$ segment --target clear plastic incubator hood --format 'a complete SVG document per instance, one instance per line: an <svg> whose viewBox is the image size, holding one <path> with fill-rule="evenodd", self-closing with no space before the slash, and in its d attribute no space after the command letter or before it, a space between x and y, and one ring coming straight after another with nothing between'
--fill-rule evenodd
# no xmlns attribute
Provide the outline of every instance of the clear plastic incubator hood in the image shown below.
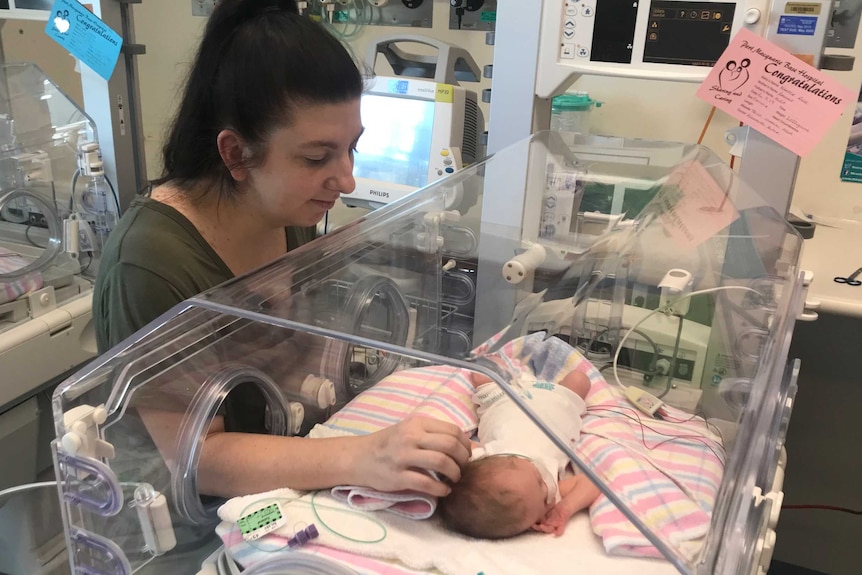
<svg viewBox="0 0 862 575"><path fill-rule="evenodd" d="M63 304L89 289L90 284L78 277L89 271L92 277L98 266L92 264L92 248L78 260L78 251L87 252L76 237L64 239L64 223L77 208L82 218L96 218L92 197L88 203L81 202L85 192L79 188L77 199L73 194L74 181L78 179L78 159L81 148L89 144L98 150L96 130L91 120L34 64L0 64L0 301L1 333L39 314L42 310L23 296L45 288L49 298ZM71 238L80 249L70 247Z"/></svg>
<svg viewBox="0 0 862 575"><path fill-rule="evenodd" d="M788 361L789 340L800 303L800 236L707 148L642 141L643 163L586 141L564 143L556 133L541 132L248 274L183 303L70 378L54 394L56 466L71 560L78 574L152 572L195 572L204 558L219 545L217 508L224 502L200 492L197 469L212 417L234 418L226 398L241 393L243 407L258 405L254 432L303 436L324 424L352 432L341 412L360 403L364 393L407 371L442 365L432 391L445 388L463 368L489 375L603 492L579 536L599 550L602 573L624 572L632 559L620 555L664 557L650 562L652 571L735 575L753 573L770 554L782 476L782 446L796 388L797 364ZM568 366L586 371L593 380L581 440L573 446L546 424L516 382L525 374L552 381ZM505 185L524 191L523 219L515 226L483 213ZM510 166L528 164L526 180L508 177ZM626 483L632 465L643 475L639 483ZM544 573L540 557L531 558L536 572ZM620 466L607 464L608 449Z"/></svg>

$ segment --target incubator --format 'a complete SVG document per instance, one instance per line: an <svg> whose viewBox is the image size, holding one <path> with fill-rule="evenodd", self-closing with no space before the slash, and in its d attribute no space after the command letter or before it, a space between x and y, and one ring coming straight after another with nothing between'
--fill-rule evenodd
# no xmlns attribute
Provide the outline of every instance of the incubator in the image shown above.
<svg viewBox="0 0 862 575"><path fill-rule="evenodd" d="M97 267L101 243L114 223L114 201L107 187L97 188L97 178L90 176L101 167L95 125L35 64L8 64L0 66L0 374L0 457L22 461L22 465L0 472L0 487L34 481L38 470L50 466L50 456L45 457L45 465L36 461L38 405L34 395L66 373L94 356L96 349L90 325L92 283ZM49 407L47 400L41 409L46 412Z"/></svg>
<svg viewBox="0 0 862 575"><path fill-rule="evenodd" d="M748 574L768 564L780 497L782 446L796 388L796 363L787 361L790 337L800 302L800 237L710 150L684 145L678 161L664 167L617 162L593 144L593 155L578 156L555 132L540 132L468 168L443 179L252 272L183 303L71 377L54 392L55 460L70 560L78 574L193 572L223 542L216 533L222 501L200 492L198 472L204 441L214 417L223 417L229 429L277 435L306 435L355 404L363 394L416 369L473 370L491 377L603 492L609 506L653 554L667 560L639 562L597 549L590 560L597 573L623 573L639 567L653 573ZM657 510L644 505L644 491L619 485L620 474L588 451L557 436L518 384L515 365L545 378L554 361L551 355L524 355L528 343L538 351L551 344L589 371L593 380L592 415L606 423L597 410L614 411L638 433L664 425L665 441L645 444L638 452L671 479L659 443L681 446L696 459L687 472L708 470L700 487L681 490L696 522L684 532L656 517ZM482 223L483 194L522 193L524 219L514 228ZM515 290L515 314L492 325L472 326L471 314L480 300L492 300ZM544 547L557 539L535 534L517 543L535 551L523 560L535 570L509 572L543 572ZM527 180L489 181L491 169L528 160ZM473 277L483 268L496 274L494 289L476 292ZM596 534L570 526L576 545L596 546ZM605 206L605 220L585 216L585 206ZM275 553L260 565L264 572L279 572ZM494 360L518 347L521 355L509 362ZM476 339L475 331L496 334L491 340ZM295 563L302 549L282 552ZM517 247L507 252L488 248L513 243ZM603 534L605 550L620 552ZM480 540L467 555L482 555ZM433 529L434 518L415 527ZM445 375L437 387L450 389ZM599 391L609 399L596 405Z"/></svg>

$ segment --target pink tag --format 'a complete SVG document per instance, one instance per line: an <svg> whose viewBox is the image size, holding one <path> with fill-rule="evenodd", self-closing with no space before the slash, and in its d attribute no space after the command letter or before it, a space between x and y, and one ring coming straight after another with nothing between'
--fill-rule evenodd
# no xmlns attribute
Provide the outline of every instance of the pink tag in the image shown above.
<svg viewBox="0 0 862 575"><path fill-rule="evenodd" d="M661 207L659 220L667 233L681 246L687 248L695 247L725 228L738 218L739 214L724 192L706 170L699 162L693 161L676 167L656 198Z"/></svg>
<svg viewBox="0 0 862 575"><path fill-rule="evenodd" d="M697 92L698 97L752 127L800 156L806 156L821 139L829 128L854 101L856 94L828 76L777 46L743 28L735 36Z"/></svg>

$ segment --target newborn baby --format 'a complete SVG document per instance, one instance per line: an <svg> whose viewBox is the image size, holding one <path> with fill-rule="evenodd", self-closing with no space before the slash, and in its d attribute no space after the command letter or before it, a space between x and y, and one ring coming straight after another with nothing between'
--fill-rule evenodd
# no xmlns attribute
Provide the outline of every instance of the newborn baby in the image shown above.
<svg viewBox="0 0 862 575"><path fill-rule="evenodd" d="M452 492L438 502L438 511L446 526L454 531L476 538L497 539L515 536L530 529L558 535L562 534L569 519L577 512L589 506L599 494L598 489L582 474L559 480L560 475L568 466L569 460L496 383L481 374L473 373L474 401L478 407L480 447L474 448L471 460L462 471L462 479L452 486ZM583 372L572 371L558 384L534 381L521 384L528 405L557 435L574 445L580 434L582 414L586 411L585 398L590 388L590 380Z"/></svg>

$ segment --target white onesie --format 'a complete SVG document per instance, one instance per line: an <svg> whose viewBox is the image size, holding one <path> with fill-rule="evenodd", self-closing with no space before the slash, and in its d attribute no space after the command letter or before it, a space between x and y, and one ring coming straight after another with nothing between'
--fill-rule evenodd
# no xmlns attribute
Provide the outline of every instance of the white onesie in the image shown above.
<svg viewBox="0 0 862 575"><path fill-rule="evenodd" d="M567 467L569 459L495 382L480 385L475 391L473 401L477 405L479 418L478 437L482 446L473 450L472 460L492 455L510 454L528 458L537 466L548 488L549 495L558 503L560 497L557 486L559 476ZM587 409L583 399L566 387L546 382L534 382L523 386L522 397L544 424L560 437L568 440L572 447L578 439L582 425L582 415Z"/></svg>

